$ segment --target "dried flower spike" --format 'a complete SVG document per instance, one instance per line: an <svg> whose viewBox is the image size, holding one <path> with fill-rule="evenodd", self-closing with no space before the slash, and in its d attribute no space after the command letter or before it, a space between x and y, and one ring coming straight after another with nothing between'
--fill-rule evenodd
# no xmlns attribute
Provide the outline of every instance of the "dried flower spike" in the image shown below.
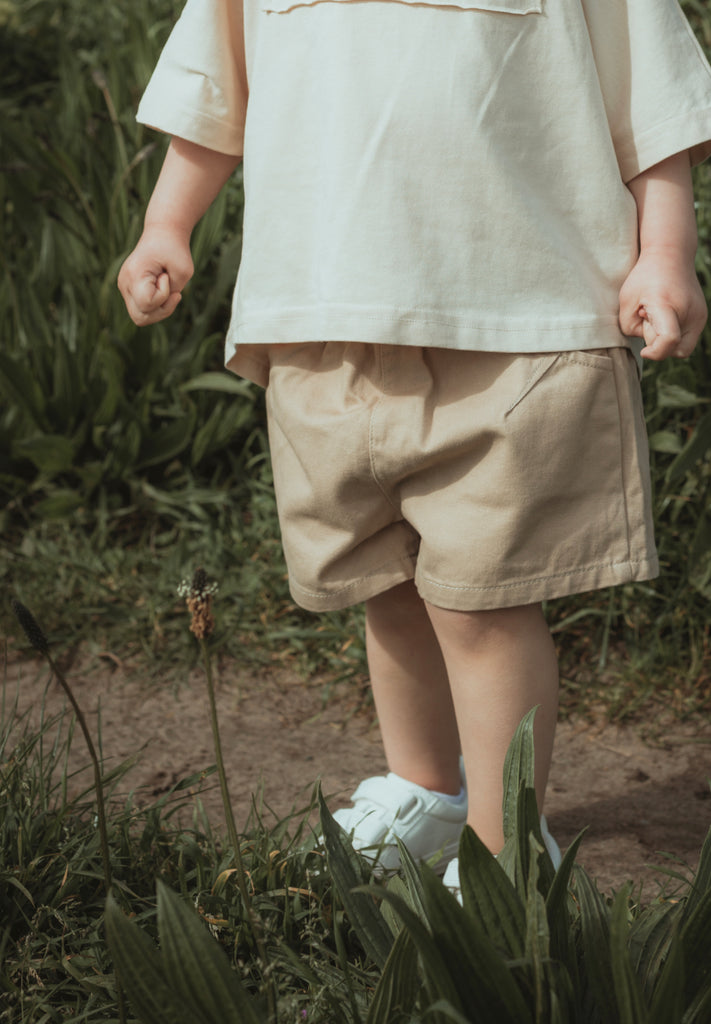
<svg viewBox="0 0 711 1024"><path fill-rule="evenodd" d="M198 640L203 640L212 634L215 624L211 609L213 596L218 590L218 585L216 581L210 579L204 569L201 567L196 570L190 583L186 580L182 581L178 588L178 596L185 598L187 607L191 614L191 621L190 628Z"/></svg>
<svg viewBox="0 0 711 1024"><path fill-rule="evenodd" d="M33 648L43 655L49 655L49 645L45 634L30 611L20 602L14 598L11 601L12 609L29 642Z"/></svg>

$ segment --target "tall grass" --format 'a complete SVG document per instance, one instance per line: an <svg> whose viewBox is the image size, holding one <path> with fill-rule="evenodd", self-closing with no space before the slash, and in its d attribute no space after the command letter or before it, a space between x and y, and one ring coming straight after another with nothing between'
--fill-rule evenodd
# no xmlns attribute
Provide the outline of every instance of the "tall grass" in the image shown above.
<svg viewBox="0 0 711 1024"><path fill-rule="evenodd" d="M262 399L256 388L222 372L222 337L240 252L242 191L238 173L196 230L194 241L197 274L172 320L139 332L127 318L115 285L116 271L140 232L143 211L159 169L165 142L135 123L135 105L181 4L178 0L129 1L106 8L76 0L5 0L0 6L0 479L0 579L36 608L55 635L73 643L84 632L101 644L172 661L184 652L185 640L178 626L174 584L186 564L202 563L222 578L235 601L222 638L227 654L241 650L262 663L274 656L355 676L365 671L360 611L316 618L296 610L288 595L271 484ZM657 581L552 603L547 612L560 643L567 685L564 698L573 709L598 701L620 715L659 698L682 715L709 704L709 610L711 595L711 412L711 332L691 360L646 367L643 384L651 442L657 528L663 576ZM700 245L697 269L707 295L711 298L711 168L696 170ZM685 2L700 43L711 51L711 15L702 0ZM51 595L43 583L48 574L58 583ZM8 610L1 607L0 623L10 629Z"/></svg>

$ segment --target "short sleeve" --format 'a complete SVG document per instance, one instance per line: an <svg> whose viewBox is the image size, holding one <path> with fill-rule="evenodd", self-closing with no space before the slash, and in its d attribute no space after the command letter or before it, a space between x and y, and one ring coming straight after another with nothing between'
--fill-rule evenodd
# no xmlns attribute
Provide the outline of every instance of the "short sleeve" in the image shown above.
<svg viewBox="0 0 711 1024"><path fill-rule="evenodd" d="M137 120L159 130L220 152L241 156L242 152L248 91L244 49L243 6L241 0L187 0L186 5L165 46L139 105Z"/></svg>
<svg viewBox="0 0 711 1024"><path fill-rule="evenodd" d="M711 154L711 68L677 0L582 0L611 134L623 180L628 181L657 163L679 152L689 151L692 163L700 163Z"/></svg>

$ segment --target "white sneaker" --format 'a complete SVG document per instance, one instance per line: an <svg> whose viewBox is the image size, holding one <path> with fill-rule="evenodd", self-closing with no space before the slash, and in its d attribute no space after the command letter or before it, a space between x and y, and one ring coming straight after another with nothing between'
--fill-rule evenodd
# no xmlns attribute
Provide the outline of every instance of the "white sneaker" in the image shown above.
<svg viewBox="0 0 711 1024"><path fill-rule="evenodd" d="M392 772L385 776L376 776L363 781L351 797L354 806L337 810L333 816L337 823L350 835L354 848L384 870L396 870L401 864L395 839L400 839L414 858L419 861L439 857L433 867L440 870L456 855L460 836L467 817L467 801L465 791L457 802L446 800L432 791L406 780Z"/></svg>
<svg viewBox="0 0 711 1024"><path fill-rule="evenodd" d="M460 883L458 857L456 857L449 862L442 879L443 883L455 896L460 903L462 902L461 889ZM548 829L545 816L541 814L541 832L544 843L556 871L560 866L562 859L560 848Z"/></svg>

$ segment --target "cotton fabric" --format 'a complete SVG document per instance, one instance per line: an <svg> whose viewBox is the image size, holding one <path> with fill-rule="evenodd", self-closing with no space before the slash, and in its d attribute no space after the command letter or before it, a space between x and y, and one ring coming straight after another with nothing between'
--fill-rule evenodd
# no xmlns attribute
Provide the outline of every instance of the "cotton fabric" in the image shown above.
<svg viewBox="0 0 711 1024"><path fill-rule="evenodd" d="M672 154L688 149L695 163L711 153L711 71L676 0L464 0L417 2L330 0L188 0L140 104L140 121L222 152L244 155L245 206L243 250L226 347L227 365L264 384L268 365L263 345L339 341L501 352L549 352L633 345L618 325L618 290L637 259L637 210L625 182Z"/></svg>
<svg viewBox="0 0 711 1024"><path fill-rule="evenodd" d="M274 345L266 394L274 482L291 592L298 605L317 612L356 604L413 577L421 597L437 606L461 610L490 609L527 604L600 587L653 577L659 571L652 530L648 452L635 359L627 348L519 355L355 343Z"/></svg>

